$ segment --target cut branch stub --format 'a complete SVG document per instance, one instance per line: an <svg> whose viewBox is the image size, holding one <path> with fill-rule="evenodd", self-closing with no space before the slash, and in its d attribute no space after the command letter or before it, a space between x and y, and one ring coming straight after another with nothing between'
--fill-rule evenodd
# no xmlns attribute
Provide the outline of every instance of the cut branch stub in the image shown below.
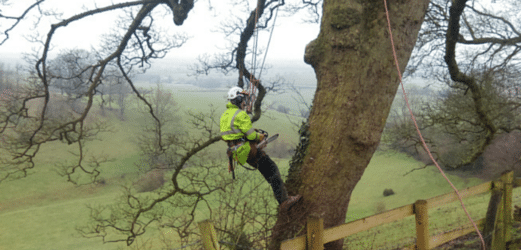
<svg viewBox="0 0 521 250"><path fill-rule="evenodd" d="M165 2L169 5L169 6L173 12L174 17L173 19L175 24L178 25L182 25L183 23L186 19L190 10L193 8L194 4L194 0L169 0Z"/></svg>

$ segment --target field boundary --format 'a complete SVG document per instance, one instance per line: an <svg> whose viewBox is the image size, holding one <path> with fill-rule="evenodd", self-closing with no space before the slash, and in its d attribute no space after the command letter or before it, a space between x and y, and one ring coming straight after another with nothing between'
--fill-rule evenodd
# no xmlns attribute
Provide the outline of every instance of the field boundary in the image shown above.
<svg viewBox="0 0 521 250"><path fill-rule="evenodd" d="M312 238L305 235L284 241L281 245L281 250L288 250L323 249L323 244L344 238L357 233L368 230L374 227L400 220L415 214L417 243L408 249L431 249L435 247L459 237L475 231L471 223L465 225L461 228L453 231L436 235L431 237L428 228L428 210L458 200L456 192L452 192L425 200L419 200L412 204L407 205L378 214L337 226L323 230L316 230L321 227L316 224L322 224L322 218L314 218L312 217L308 219L307 230L315 232ZM500 201L499 208L495 211L493 223L491 231L493 237L492 246L504 245L502 248L494 247L490 249L505 249L506 242L511 241L512 213L512 192L514 180L512 171L502 174L500 181L491 181L461 190L459 194L464 198L484 193L493 190L501 191L503 195ZM481 231L485 228L486 217L476 221ZM514 182L519 185L521 184L521 178ZM321 242L320 247L314 243L318 240ZM491 204L488 205L490 210Z"/></svg>
<svg viewBox="0 0 521 250"><path fill-rule="evenodd" d="M345 238L360 232L366 231L377 226L397 221L415 215L416 227L416 244L404 249L414 249L425 250L433 248L475 231L473 224L469 223L457 229L432 236L429 233L429 222L428 210L437 207L459 200L456 192L451 192L425 200L418 200L414 203L371 216L330 228L324 229L323 218L313 217L308 218L305 235L283 241L280 250L313 250L324 249L324 244ZM477 226L486 238L487 249L506 249L512 238L513 211L512 206L512 191L515 183L517 187L521 186L521 179L514 180L513 170L502 174L500 180L487 182L459 191L462 199L491 191L491 197L485 218L476 220ZM204 248L208 250L216 250L220 247L212 221L205 220L199 224Z"/></svg>
<svg viewBox="0 0 521 250"><path fill-rule="evenodd" d="M469 223L457 229L432 236L429 233L429 209L441 206L459 200L455 191L424 200L418 200L414 203L371 216L330 228L324 229L323 218L309 217L306 226L306 233L301 236L283 241L280 250L313 250L324 249L324 244L345 238L351 235L368 230L377 226L404 219L414 214L416 223L416 244L403 249L414 249L425 250L433 248L475 231L473 224ZM492 191L486 217L476 220L475 223L486 238L485 243L488 249L512 249L513 245L508 246L512 239L513 212L512 207L512 191L515 183L517 187L521 186L521 179L514 180L514 171L502 173L500 180L487 182L459 191L462 199ZM199 227L204 249L209 250L221 249L213 224L209 219L199 223Z"/></svg>

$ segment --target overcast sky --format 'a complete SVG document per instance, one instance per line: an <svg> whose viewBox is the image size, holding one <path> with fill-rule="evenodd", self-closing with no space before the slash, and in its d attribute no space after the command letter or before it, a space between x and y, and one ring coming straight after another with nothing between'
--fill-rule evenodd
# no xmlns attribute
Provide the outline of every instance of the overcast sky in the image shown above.
<svg viewBox="0 0 521 250"><path fill-rule="evenodd" d="M216 48L223 48L227 43L223 38L224 34L212 32L218 28L218 24L224 19L236 14L246 18L251 8L246 12L238 10L229 4L234 0L221 0L217 1L199 0L189 14L188 18L182 26L175 26L170 13L162 22L167 24L167 30L164 34L185 33L192 38L181 48L172 50L167 57L175 58L195 59L199 54L216 52ZM283 17L280 12L269 50L267 61L281 60L302 61L305 45L317 36L319 31L319 25L303 23L303 14L291 17ZM99 15L71 24L57 32L53 40L56 47L53 51L57 52L61 48L80 48L87 49L98 44L100 35L109 32L117 19L118 13L111 13ZM38 47L40 45L28 43L23 36L39 33L43 37L49 30L51 22L42 19L38 30L32 30L31 27L35 19L23 21L15 30L10 32L10 38L4 45L0 46L0 58L11 57ZM85 5L88 9L92 9L96 3L98 7L106 6L109 1L105 0L48 0L44 7L52 7L59 11L64 13L63 18L67 18L82 11L81 6ZM18 15L25 6L35 1L23 0L10 0L11 7L2 7L1 13L5 15ZM266 45L269 34L265 32L260 34L260 46ZM6 23L2 20L0 26L4 31ZM251 0L251 7L255 6L255 1ZM115 3L124 1L113 0ZM210 11L209 3L213 5ZM29 13L35 15L36 11ZM56 19L52 23L57 23Z"/></svg>

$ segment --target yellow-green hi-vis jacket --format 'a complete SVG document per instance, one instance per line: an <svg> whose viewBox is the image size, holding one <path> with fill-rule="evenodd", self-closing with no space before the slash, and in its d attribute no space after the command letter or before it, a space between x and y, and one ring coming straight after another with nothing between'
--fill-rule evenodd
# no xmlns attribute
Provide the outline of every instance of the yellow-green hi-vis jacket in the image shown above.
<svg viewBox="0 0 521 250"><path fill-rule="evenodd" d="M248 140L252 141L258 139L258 134L252 127L251 119L245 111L240 109L235 105L230 102L226 105L227 109L222 115L220 121L220 129L223 140L227 141L232 140L236 140L244 137ZM249 142L247 141L235 150L233 152L233 158L239 162L240 164L244 164L246 161L251 148Z"/></svg>

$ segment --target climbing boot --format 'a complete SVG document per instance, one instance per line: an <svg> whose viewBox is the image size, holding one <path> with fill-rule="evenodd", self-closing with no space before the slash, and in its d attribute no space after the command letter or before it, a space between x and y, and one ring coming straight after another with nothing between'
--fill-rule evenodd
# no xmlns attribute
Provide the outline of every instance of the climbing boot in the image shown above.
<svg viewBox="0 0 521 250"><path fill-rule="evenodd" d="M289 196L287 200L285 200L281 205L280 203L279 211L288 211L297 203L302 199L302 197L301 195L298 195L294 196Z"/></svg>

